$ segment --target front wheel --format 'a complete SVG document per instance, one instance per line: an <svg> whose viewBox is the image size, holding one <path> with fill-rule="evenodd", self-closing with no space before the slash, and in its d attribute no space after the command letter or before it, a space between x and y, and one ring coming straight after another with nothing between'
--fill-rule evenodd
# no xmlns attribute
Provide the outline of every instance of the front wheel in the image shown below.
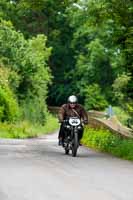
<svg viewBox="0 0 133 200"><path fill-rule="evenodd" d="M69 153L69 149L70 151L69 146L69 141L67 137L64 141L64 145L65 153L67 156Z"/></svg>
<svg viewBox="0 0 133 200"><path fill-rule="evenodd" d="M74 135L72 146L72 156L75 157L76 157L77 153L78 145L79 145L78 138L78 134L76 132Z"/></svg>
<svg viewBox="0 0 133 200"><path fill-rule="evenodd" d="M65 150L65 154L68 155L69 153L69 149L67 147Z"/></svg>

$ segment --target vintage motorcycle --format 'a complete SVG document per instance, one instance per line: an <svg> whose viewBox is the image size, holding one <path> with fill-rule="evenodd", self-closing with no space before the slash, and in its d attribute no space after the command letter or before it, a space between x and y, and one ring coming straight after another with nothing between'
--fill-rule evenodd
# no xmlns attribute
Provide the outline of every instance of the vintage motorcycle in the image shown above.
<svg viewBox="0 0 133 200"><path fill-rule="evenodd" d="M64 141L63 146L65 150L65 154L69 154L70 149L72 152L72 156L75 157L76 157L77 153L77 150L79 146L79 132L83 129L83 125L81 121L78 117L71 117L66 120L64 120Z"/></svg>

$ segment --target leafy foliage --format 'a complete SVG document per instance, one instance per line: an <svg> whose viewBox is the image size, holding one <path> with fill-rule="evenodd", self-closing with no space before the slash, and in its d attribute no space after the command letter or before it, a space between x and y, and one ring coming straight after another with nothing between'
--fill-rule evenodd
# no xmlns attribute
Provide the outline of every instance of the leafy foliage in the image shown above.
<svg viewBox="0 0 133 200"><path fill-rule="evenodd" d="M131 139L122 138L121 136L115 134L110 132L107 130L99 130L90 128L86 128L83 139L83 143L88 146L99 150L104 152L108 152L116 156L129 160L133 160L133 140Z"/></svg>
<svg viewBox="0 0 133 200"><path fill-rule="evenodd" d="M45 125L43 126L39 124L34 124L28 121L24 121L18 122L14 124L15 123L11 123L3 122L5 123L0 123L0 138L31 138L36 137L42 134L50 133L58 129L58 125L57 118L49 114L47 114ZM49 125L50 123L50 127Z"/></svg>
<svg viewBox="0 0 133 200"><path fill-rule="evenodd" d="M40 117L35 117L37 122L41 117L41 122L45 122L46 108L46 101L48 86L51 80L51 76L50 71L47 64L48 59L50 55L51 49L46 47L46 38L43 34L33 38L26 41L22 33L17 32L10 23L1 20L0 27L0 41L1 47L0 45L1 61L2 65L4 68L4 70L9 72L9 74L6 78L9 84L10 89L14 94L20 105L22 107L25 103L30 104L36 100L36 105L34 108L34 112L40 114ZM6 93L2 93L8 101L8 95L11 96L8 89ZM38 113L41 111L43 114ZM32 120L32 118L29 119Z"/></svg>
<svg viewBox="0 0 133 200"><path fill-rule="evenodd" d="M18 110L19 112L17 101L15 100L13 95L10 89L8 88L4 88L0 87L0 106L1 104L0 109L0 121L15 121L18 116Z"/></svg>
<svg viewBox="0 0 133 200"><path fill-rule="evenodd" d="M85 105L88 110L92 109L97 110L104 110L107 106L108 104L104 97L101 93L101 89L100 88L97 84L95 84L88 86L85 90Z"/></svg>
<svg viewBox="0 0 133 200"><path fill-rule="evenodd" d="M123 102L127 96L128 95L124 93L126 93L125 90L126 92L126 88L128 84L128 83L131 79L131 77L129 75L123 74L122 75L117 77L114 82L113 87L115 96L119 102Z"/></svg>
<svg viewBox="0 0 133 200"><path fill-rule="evenodd" d="M0 121L8 121L12 122L16 120L19 116L19 107L17 102L17 98L16 100L15 96L10 88L9 82L8 79L9 75L9 71L8 70L3 68L2 66L0 69Z"/></svg>

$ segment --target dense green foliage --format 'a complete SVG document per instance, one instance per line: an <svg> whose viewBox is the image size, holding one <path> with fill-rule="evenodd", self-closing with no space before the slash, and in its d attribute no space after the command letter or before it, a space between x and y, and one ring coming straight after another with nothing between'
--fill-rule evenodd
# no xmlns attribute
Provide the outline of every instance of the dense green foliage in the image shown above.
<svg viewBox="0 0 133 200"><path fill-rule="evenodd" d="M91 85L87 87L86 86L85 93L85 105L86 109L90 110L90 109L94 108L92 109L99 110L103 110L108 104L104 97L101 93L101 87L100 89L99 85L95 84L93 84Z"/></svg>
<svg viewBox="0 0 133 200"><path fill-rule="evenodd" d="M17 98L16 100L15 96L10 88L10 85L8 80L9 76L9 72L8 69L6 69L1 66L0 69L0 121L8 121L13 122L19 118L19 107L17 102Z"/></svg>
<svg viewBox="0 0 133 200"><path fill-rule="evenodd" d="M84 1L78 0L12 0L1 0L0 3L0 62L3 69L8 69L8 92L10 89L10 96L16 100L16 114L18 105L22 116L35 122L39 121L44 124L46 113L46 97L48 105L59 105L63 103L70 94L75 94L79 97L79 101L85 105L87 109L93 109L102 110L106 108L108 104L113 104L121 107L127 111L130 115L130 120L133 116L133 92L133 35L133 7L132 0L88 0ZM3 105L0 105L0 116L3 116ZM51 82L51 72L53 77L52 84L48 84Z"/></svg>
<svg viewBox="0 0 133 200"><path fill-rule="evenodd" d="M0 109L0 121L6 121L4 120L11 121L15 121L15 120L18 116L18 106L16 100L15 100L13 95L9 88L4 88L0 87L0 106L1 104Z"/></svg>
<svg viewBox="0 0 133 200"><path fill-rule="evenodd" d="M79 88L80 93L82 93L83 89L89 85L95 83L99 85L107 100L112 103L117 101L121 105L128 99L130 102L132 98L132 92L133 82L132 78L128 78L132 75L132 55L131 53L133 50L131 47L132 39L131 41L133 27L132 18L133 5L132 5L131 1L119 1L111 0L113 1L104 0L92 0L80 3L80 9L71 8L67 10L71 19L71 25L74 29L72 44L73 49L74 47L75 56L76 60L75 65L76 70L75 71L77 79L77 84ZM121 99L116 97L118 92L122 94L126 98ZM125 75L126 81L123 81L123 74ZM115 87L117 83L121 87ZM112 91L112 85L114 85L114 91ZM115 93L115 97L117 98L113 98ZM83 95L86 97L86 94Z"/></svg>
<svg viewBox="0 0 133 200"><path fill-rule="evenodd" d="M100 130L90 128L86 128L85 131L84 136L82 141L85 145L104 152L108 152L116 156L129 160L133 160L133 139L127 139L120 136L112 133L107 130L102 129Z"/></svg>
<svg viewBox="0 0 133 200"><path fill-rule="evenodd" d="M0 27L0 59L1 63L0 76L1 79L0 84L1 120L6 121L13 120L14 116L18 109L19 104L19 112L21 116L25 119L32 120L30 121L44 123L47 109L46 106L47 88L51 78L50 71L47 65L48 57L49 59L51 49L46 47L46 37L43 35L39 35L30 39L26 40L25 39L22 33L17 32L11 24L12 23L1 20ZM29 110L25 113L25 107Z"/></svg>

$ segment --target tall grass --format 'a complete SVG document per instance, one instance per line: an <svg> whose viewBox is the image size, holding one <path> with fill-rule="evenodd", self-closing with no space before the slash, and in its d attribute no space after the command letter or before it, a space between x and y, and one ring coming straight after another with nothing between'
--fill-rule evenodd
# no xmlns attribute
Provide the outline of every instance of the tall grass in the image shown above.
<svg viewBox="0 0 133 200"><path fill-rule="evenodd" d="M34 124L28 121L16 122L18 123L13 124L5 122L6 123L0 123L0 138L29 138L36 137L42 134L51 133L56 130L58 129L58 123L57 118L50 114L48 114L46 118L46 121L44 126L43 126L39 124Z"/></svg>

